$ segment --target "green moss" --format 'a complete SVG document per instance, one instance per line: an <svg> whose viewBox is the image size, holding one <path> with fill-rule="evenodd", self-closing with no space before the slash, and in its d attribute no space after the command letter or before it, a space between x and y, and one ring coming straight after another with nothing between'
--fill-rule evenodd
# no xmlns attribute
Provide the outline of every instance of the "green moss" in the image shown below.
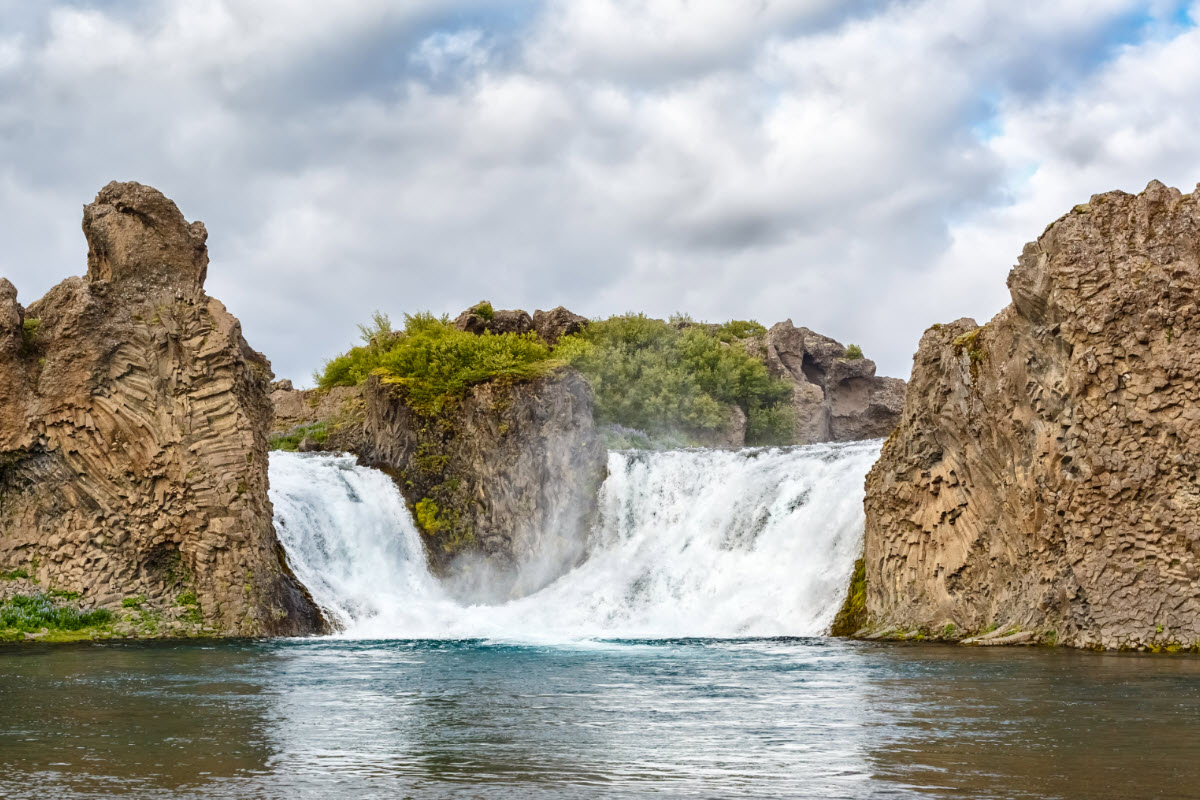
<svg viewBox="0 0 1200 800"><path fill-rule="evenodd" d="M32 353L36 349L37 341L37 336L40 326L40 319L36 318L26 318L23 323L22 332L22 344L21 351L22 355L27 355Z"/></svg>
<svg viewBox="0 0 1200 800"><path fill-rule="evenodd" d="M970 371L973 379L977 376L978 369L986 357L986 351L981 337L987 326L986 325L977 328L954 339L952 346L958 355L966 353L970 361Z"/></svg>
<svg viewBox="0 0 1200 800"><path fill-rule="evenodd" d="M481 302L472 307L469 311L477 315L486 320L491 321L494 317L494 309L491 303L487 301L481 301Z"/></svg>
<svg viewBox="0 0 1200 800"><path fill-rule="evenodd" d="M198 605L198 600L194 591L189 590L179 594L176 599L177 604L180 606L194 606Z"/></svg>
<svg viewBox="0 0 1200 800"><path fill-rule="evenodd" d="M426 497L416 503L414 509L417 523L426 534L436 535L450 529L450 521L442 516L442 512L437 503L433 499Z"/></svg>
<svg viewBox="0 0 1200 800"><path fill-rule="evenodd" d="M857 360L865 358L863 352L860 346L856 344L849 344L846 349L843 357L848 360Z"/></svg>
<svg viewBox="0 0 1200 800"><path fill-rule="evenodd" d="M831 627L830 634L834 636L849 636L866 626L867 622L866 599L867 582L865 572L865 558L859 558L855 563L854 571L852 575L846 598Z"/></svg>

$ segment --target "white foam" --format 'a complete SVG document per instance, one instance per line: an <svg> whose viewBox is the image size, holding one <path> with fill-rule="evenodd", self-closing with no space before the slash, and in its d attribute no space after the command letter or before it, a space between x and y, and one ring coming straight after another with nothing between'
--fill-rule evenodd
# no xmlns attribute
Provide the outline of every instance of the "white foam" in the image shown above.
<svg viewBox="0 0 1200 800"><path fill-rule="evenodd" d="M347 638L474 638L557 642L591 638L634 638L800 636L823 634L836 613L861 544L863 477L878 456L879 442L777 449L609 453L609 476L600 493L600 519L589 540L587 561L536 593L498 605L466 605L454 600L430 573L416 529L394 484L383 473L356 466L351 456L272 454L269 468L277 529L294 570Z"/></svg>

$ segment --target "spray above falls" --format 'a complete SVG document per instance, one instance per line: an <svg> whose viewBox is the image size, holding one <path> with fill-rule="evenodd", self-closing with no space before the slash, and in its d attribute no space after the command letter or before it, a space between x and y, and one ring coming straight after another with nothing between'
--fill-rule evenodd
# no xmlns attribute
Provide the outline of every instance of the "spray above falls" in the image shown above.
<svg viewBox="0 0 1200 800"><path fill-rule="evenodd" d="M503 603L473 604L458 599L429 572L419 535L396 488L385 474L357 466L351 456L271 454L270 475L277 531L297 575L345 636L359 638L488 638L529 640L820 635L836 613L861 543L863 478L880 451L878 442L773 449L609 453L608 476L600 492L600 518L589 534L583 563L535 593Z"/></svg>

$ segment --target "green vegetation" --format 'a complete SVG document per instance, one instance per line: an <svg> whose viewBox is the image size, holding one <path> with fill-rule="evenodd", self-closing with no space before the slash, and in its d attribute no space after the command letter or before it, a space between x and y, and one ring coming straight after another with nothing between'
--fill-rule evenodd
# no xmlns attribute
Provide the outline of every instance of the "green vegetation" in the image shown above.
<svg viewBox="0 0 1200 800"><path fill-rule="evenodd" d="M753 320L731 320L719 326L715 333L720 342L730 343L766 334L767 330L763 325Z"/></svg>
<svg viewBox="0 0 1200 800"><path fill-rule="evenodd" d="M123 598L122 603L121 602L122 608L131 609L139 609L145 601L145 597L140 595Z"/></svg>
<svg viewBox="0 0 1200 800"><path fill-rule="evenodd" d="M40 325L40 319L36 318L26 318L23 323L23 335L21 351L22 355L27 355L33 352L36 346L36 341L37 335Z"/></svg>
<svg viewBox="0 0 1200 800"><path fill-rule="evenodd" d="M433 499L427 497L422 499L415 504L415 512L416 520L420 528L428 534L435 535L443 532L450 527L450 522L442 516L441 510L438 505Z"/></svg>
<svg viewBox="0 0 1200 800"><path fill-rule="evenodd" d="M450 410L471 386L490 381L518 382L532 379L562 366L562 361L550 357L550 348L533 333L521 334L512 333L475 335L455 329L447 316L436 317L428 313L405 315L405 331L394 332L386 315L376 313L372 325L360 327L364 343L329 361L315 377L320 388L358 384L374 373L402 393L408 406L426 417L437 417Z"/></svg>
<svg viewBox="0 0 1200 800"><path fill-rule="evenodd" d="M865 599L867 585L865 573L865 562L864 558L859 558L856 562L845 602L839 611L831 627L830 633L834 636L850 636L865 626L867 622Z"/></svg>
<svg viewBox="0 0 1200 800"><path fill-rule="evenodd" d="M860 346L856 344L849 344L845 351L844 358L848 360L857 360L865 358L863 352Z"/></svg>
<svg viewBox="0 0 1200 800"><path fill-rule="evenodd" d="M491 321L494 317L494 309L491 303L487 301L482 301L468 310L486 320Z"/></svg>
<svg viewBox="0 0 1200 800"><path fill-rule="evenodd" d="M970 371L973 378L977 375L978 368L986 356L984 345L979 339L987 326L981 326L969 332L956 337L952 343L955 353L961 355L965 350L970 362Z"/></svg>
<svg viewBox="0 0 1200 800"><path fill-rule="evenodd" d="M13 570L5 572L0 572L0 580L30 579L30 574L25 568L18 568Z"/></svg>
<svg viewBox="0 0 1200 800"><path fill-rule="evenodd" d="M792 393L789 383L771 378L763 362L748 353L741 338L760 334L764 328L755 322L734 321L713 329L677 317L674 324L635 313L592 322L585 330L561 339L553 355L576 367L589 381L595 394L597 423L636 429L655 437L675 435L690 439L720 430L728 424L730 405L738 405L747 416L747 444L787 443L792 436L792 415L784 405Z"/></svg>
<svg viewBox="0 0 1200 800"><path fill-rule="evenodd" d="M327 422L318 422L312 424L295 426L288 431L271 436L269 440L269 449L291 452L297 451L301 442L307 438L318 444L324 444L329 435Z"/></svg>
<svg viewBox="0 0 1200 800"><path fill-rule="evenodd" d="M67 638L82 638L77 636L63 636L62 634L83 632L88 629L105 629L113 620L112 612L104 609L81 611L75 608L59 605L47 594L38 593L33 595L16 595L0 604L0 640L23 639L25 633L37 633L44 629L52 640Z"/></svg>

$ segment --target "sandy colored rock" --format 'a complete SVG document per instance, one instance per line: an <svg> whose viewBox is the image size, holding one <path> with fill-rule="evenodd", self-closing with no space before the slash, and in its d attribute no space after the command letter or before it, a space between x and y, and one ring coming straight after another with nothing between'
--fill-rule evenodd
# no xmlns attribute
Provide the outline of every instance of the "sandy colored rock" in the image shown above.
<svg viewBox="0 0 1200 800"><path fill-rule="evenodd" d="M187 222L172 202L154 189L134 183L110 183L84 211L84 232L89 245L87 278L68 278L27 309L20 309L10 283L0 280L0 568L27 568L43 587L82 593L84 603L119 608L122 597L144 596L146 607L164 613L175 607L180 593L195 592L208 632L233 635L301 634L324 628L318 611L288 569L274 532L267 490L267 432L273 410L267 398L270 364L244 341L238 321L202 290L208 263L204 225Z"/></svg>
<svg viewBox="0 0 1200 800"><path fill-rule="evenodd" d="M806 444L831 441L850 441L886 437L895 428L904 401L905 383L902 379L875 376L875 362L865 358L847 358L847 350L841 343L803 327L798 328L788 319L771 327L763 341L760 355L773 376L784 378L793 384L793 405L795 412L795 444Z"/></svg>
<svg viewBox="0 0 1200 800"><path fill-rule="evenodd" d="M952 622L958 630L1015 629L1077 647L1193 646L1200 641L1200 390L1200 332L1195 305L1200 282L1200 202L1153 181L1141 195L1107 192L1076 208L1027 245L1007 281L1013 303L982 328L968 318L930 328L921 339L899 427L867 479L865 551L868 613L875 627L940 629Z"/></svg>

